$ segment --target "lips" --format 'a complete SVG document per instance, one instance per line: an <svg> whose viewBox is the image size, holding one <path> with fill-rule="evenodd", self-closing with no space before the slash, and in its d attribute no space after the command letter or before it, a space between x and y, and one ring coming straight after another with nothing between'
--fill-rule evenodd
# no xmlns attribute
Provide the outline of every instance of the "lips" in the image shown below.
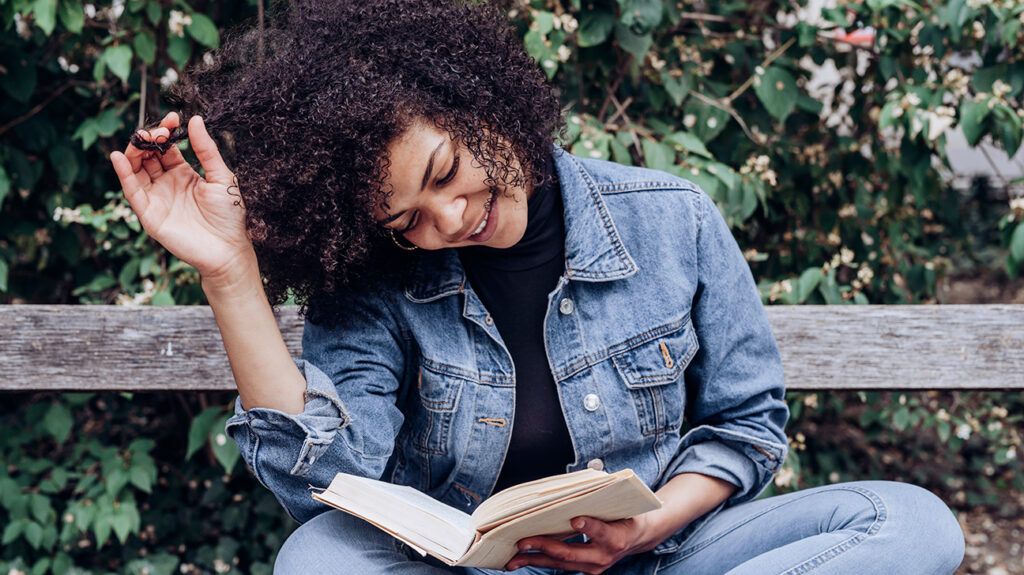
<svg viewBox="0 0 1024 575"><path fill-rule="evenodd" d="M487 234L489 229L493 228L493 222L489 220L496 206L496 192L492 192L484 206L484 212L465 236L460 239L460 241L470 240L475 235L479 235L473 233L486 218L487 223L484 228L478 233L482 234Z"/></svg>

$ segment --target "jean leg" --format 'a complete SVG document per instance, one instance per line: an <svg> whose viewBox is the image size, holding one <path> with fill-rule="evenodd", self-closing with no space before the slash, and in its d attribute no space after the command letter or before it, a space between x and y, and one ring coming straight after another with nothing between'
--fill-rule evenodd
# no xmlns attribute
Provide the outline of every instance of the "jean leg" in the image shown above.
<svg viewBox="0 0 1024 575"><path fill-rule="evenodd" d="M893 481L871 480L826 485L749 502L723 510L690 536L680 550L661 558L658 573L664 575L791 575L806 573L817 575L938 575L954 573L964 557L965 544L962 530L948 507L934 494L916 485Z"/></svg>
<svg viewBox="0 0 1024 575"><path fill-rule="evenodd" d="M511 572L506 571L450 567L430 556L423 557L396 539L362 519L338 510L329 510L300 525L286 540L279 551L274 566L274 575L343 575L348 574L371 575L383 574L394 575L485 575L509 574L520 575L546 575L553 572L539 568L525 567Z"/></svg>

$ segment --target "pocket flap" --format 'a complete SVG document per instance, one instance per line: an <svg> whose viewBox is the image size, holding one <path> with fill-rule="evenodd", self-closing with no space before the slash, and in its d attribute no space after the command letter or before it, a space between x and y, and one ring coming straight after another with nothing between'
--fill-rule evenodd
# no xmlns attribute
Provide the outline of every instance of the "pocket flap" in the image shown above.
<svg viewBox="0 0 1024 575"><path fill-rule="evenodd" d="M698 350L699 346L695 331L688 318L677 330L666 333L613 356L613 363L628 387L638 388L671 383L680 377Z"/></svg>

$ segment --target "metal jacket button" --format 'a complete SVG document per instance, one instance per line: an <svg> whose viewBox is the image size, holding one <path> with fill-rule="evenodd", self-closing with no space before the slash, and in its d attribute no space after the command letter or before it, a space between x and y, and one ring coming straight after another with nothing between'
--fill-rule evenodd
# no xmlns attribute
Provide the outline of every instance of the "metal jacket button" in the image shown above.
<svg viewBox="0 0 1024 575"><path fill-rule="evenodd" d="M564 298L560 301L559 310L563 315L568 315L573 313L574 309L574 305L573 301L569 298Z"/></svg>
<svg viewBox="0 0 1024 575"><path fill-rule="evenodd" d="M484 319L485 324L490 325L494 323L493 319L490 314L487 314Z"/></svg>
<svg viewBox="0 0 1024 575"><path fill-rule="evenodd" d="M587 395L583 398L583 402L584 408L588 411L596 411L600 406L600 399L598 395L592 393Z"/></svg>

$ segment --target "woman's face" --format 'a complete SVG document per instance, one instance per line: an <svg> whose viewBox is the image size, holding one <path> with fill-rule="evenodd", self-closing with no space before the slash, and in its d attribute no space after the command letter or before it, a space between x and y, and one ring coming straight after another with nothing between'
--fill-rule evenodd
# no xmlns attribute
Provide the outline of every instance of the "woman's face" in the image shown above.
<svg viewBox="0 0 1024 575"><path fill-rule="evenodd" d="M389 199L389 211L378 208L375 217L383 225L402 235L406 241L427 250L476 245L504 248L514 246L523 237L527 221L527 202L533 187L504 187L494 195L485 183L486 172L474 159L468 148L451 139L448 133L425 121L417 121L398 139L389 146L390 172L388 181L394 192Z"/></svg>

